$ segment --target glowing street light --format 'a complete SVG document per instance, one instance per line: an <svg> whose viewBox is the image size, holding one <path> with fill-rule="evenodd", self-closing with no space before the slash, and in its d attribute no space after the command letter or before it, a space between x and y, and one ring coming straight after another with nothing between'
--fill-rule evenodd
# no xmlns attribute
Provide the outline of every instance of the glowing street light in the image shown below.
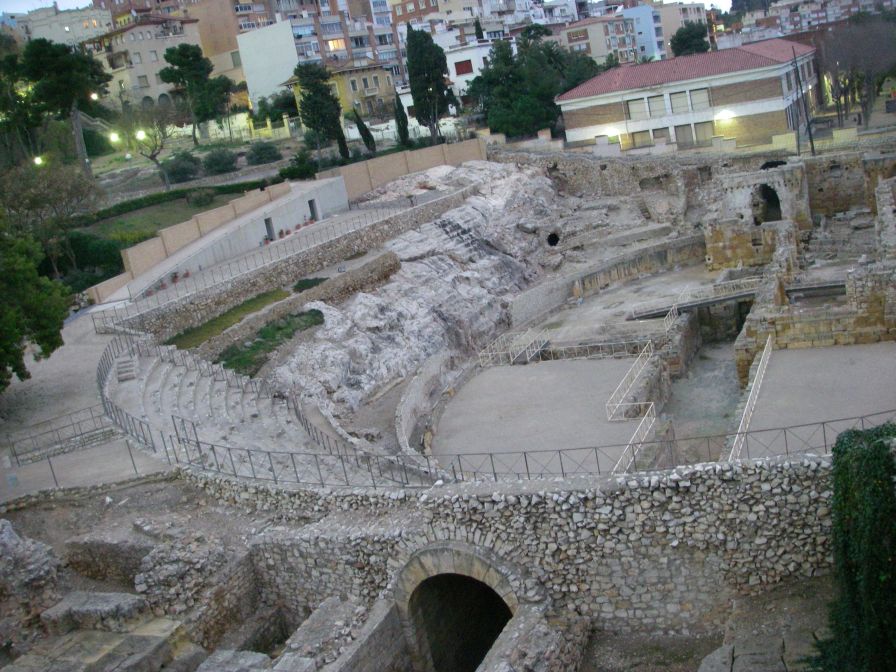
<svg viewBox="0 0 896 672"><path fill-rule="evenodd" d="M35 156L33 160L34 164L37 166L42 166L44 162L41 156Z"/></svg>
<svg viewBox="0 0 896 672"><path fill-rule="evenodd" d="M141 129L137 130L135 136L138 141L142 141L146 139L147 135L145 131Z"/></svg>
<svg viewBox="0 0 896 672"><path fill-rule="evenodd" d="M113 131L109 133L109 138L111 142L115 143L119 142L120 138L119 134Z"/></svg>
<svg viewBox="0 0 896 672"><path fill-rule="evenodd" d="M90 94L90 99L94 101L97 101L99 98L98 94L95 92L94 92Z"/></svg>

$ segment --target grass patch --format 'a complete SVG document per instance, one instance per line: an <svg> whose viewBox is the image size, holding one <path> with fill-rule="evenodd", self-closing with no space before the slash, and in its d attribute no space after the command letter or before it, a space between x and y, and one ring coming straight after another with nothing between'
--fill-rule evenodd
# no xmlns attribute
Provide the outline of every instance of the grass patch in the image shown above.
<svg viewBox="0 0 896 672"><path fill-rule="evenodd" d="M226 204L234 197L220 194L214 196L212 202L206 205L191 205L184 197L171 201L152 205L125 214L102 219L84 229L103 238L132 244L136 241L154 236L158 230L188 220L194 215Z"/></svg>
<svg viewBox="0 0 896 672"><path fill-rule="evenodd" d="M174 345L181 349L189 349L195 347L220 334L228 328L242 320L245 316L258 311L266 306L286 298L291 295L287 291L280 289L260 294L238 305L219 316L196 327L188 329L166 341L167 345Z"/></svg>
<svg viewBox="0 0 896 672"><path fill-rule="evenodd" d="M254 341L249 345L233 345L224 350L216 361L226 367L245 375L254 376L267 361L267 355L279 346L292 338L296 333L324 323L323 314L317 310L311 310L294 315L290 315L270 323L259 330Z"/></svg>
<svg viewBox="0 0 896 672"><path fill-rule="evenodd" d="M303 278L294 284L293 290L296 294L316 286L327 280L327 278L315 277L310 278Z"/></svg>

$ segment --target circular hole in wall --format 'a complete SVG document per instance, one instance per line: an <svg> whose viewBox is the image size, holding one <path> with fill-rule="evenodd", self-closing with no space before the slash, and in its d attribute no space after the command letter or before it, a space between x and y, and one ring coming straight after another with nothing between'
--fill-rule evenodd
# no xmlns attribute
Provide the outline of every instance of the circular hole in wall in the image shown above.
<svg viewBox="0 0 896 672"><path fill-rule="evenodd" d="M548 245L552 247L558 245L560 238L556 232L551 232L547 237L546 241Z"/></svg>

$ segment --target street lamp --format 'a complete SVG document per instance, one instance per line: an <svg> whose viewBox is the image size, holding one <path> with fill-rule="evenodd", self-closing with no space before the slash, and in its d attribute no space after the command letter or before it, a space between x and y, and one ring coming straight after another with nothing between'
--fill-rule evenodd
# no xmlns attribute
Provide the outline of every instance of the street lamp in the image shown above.
<svg viewBox="0 0 896 672"><path fill-rule="evenodd" d="M109 139L112 143L116 143L120 141L120 137L118 133L114 131L111 131L109 135Z"/></svg>
<svg viewBox="0 0 896 672"><path fill-rule="evenodd" d="M42 157L40 156L35 156L33 160L34 164L37 166L42 166L44 162Z"/></svg>
<svg viewBox="0 0 896 672"><path fill-rule="evenodd" d="M146 139L147 135L145 131L141 129L136 131L135 137L138 141L142 141Z"/></svg>
<svg viewBox="0 0 896 672"><path fill-rule="evenodd" d="M90 94L90 99L93 101L97 101L99 98L98 94L95 92L94 92Z"/></svg>

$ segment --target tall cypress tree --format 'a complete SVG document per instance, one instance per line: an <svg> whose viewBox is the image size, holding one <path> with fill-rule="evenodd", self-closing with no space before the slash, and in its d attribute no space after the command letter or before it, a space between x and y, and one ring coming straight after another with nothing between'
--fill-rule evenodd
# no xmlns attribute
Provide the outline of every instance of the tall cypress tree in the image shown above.
<svg viewBox="0 0 896 672"><path fill-rule="evenodd" d="M356 124L360 135L363 142L368 151L372 154L376 154L376 142L371 132L361 117L357 109L353 110Z"/></svg>
<svg viewBox="0 0 896 672"><path fill-rule="evenodd" d="M400 146L409 146L410 142L408 128L408 119L403 105L397 92L396 92L394 105L396 129Z"/></svg>
<svg viewBox="0 0 896 672"><path fill-rule="evenodd" d="M341 123L341 108L338 100L329 85L330 73L318 64L298 64L294 72L299 82L299 109L303 124L317 133L318 137L333 139L337 141L341 157L345 159L349 158L349 153ZM318 157L320 158L320 149L318 145Z"/></svg>
<svg viewBox="0 0 896 672"><path fill-rule="evenodd" d="M479 18L477 17L474 22L475 36L477 40L484 40L484 34Z"/></svg>

